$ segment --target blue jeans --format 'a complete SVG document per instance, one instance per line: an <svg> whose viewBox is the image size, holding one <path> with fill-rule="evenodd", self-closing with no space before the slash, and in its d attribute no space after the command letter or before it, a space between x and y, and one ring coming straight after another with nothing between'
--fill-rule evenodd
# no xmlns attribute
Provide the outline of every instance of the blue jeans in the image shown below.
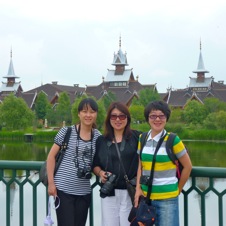
<svg viewBox="0 0 226 226"><path fill-rule="evenodd" d="M175 198L163 200L154 200L152 201L152 205L156 207L156 211L157 217L155 224L155 226L179 226L179 210L178 197Z"/></svg>

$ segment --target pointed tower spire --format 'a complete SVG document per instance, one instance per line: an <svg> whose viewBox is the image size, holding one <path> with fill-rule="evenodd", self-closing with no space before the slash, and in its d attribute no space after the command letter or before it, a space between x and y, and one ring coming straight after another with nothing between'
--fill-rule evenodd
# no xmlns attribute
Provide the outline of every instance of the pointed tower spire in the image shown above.
<svg viewBox="0 0 226 226"><path fill-rule="evenodd" d="M13 65L12 56L12 48L11 46L10 55L10 62L7 75L3 78L11 78L15 79L16 78L20 78L16 76L15 73Z"/></svg>
<svg viewBox="0 0 226 226"><path fill-rule="evenodd" d="M193 73L201 73L206 74L204 73L208 73L210 72L206 70L204 64L202 54L202 49L201 38L200 40L200 51L198 63L197 70L193 71Z"/></svg>
<svg viewBox="0 0 226 226"><path fill-rule="evenodd" d="M120 33L119 42L119 49L121 49L121 35Z"/></svg>

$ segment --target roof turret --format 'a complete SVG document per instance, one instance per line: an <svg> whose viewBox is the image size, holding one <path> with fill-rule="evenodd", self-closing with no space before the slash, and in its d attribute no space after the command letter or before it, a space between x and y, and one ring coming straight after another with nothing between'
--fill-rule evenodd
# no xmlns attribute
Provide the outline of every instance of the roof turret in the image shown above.
<svg viewBox="0 0 226 226"><path fill-rule="evenodd" d="M128 66L126 53L125 51L125 55L122 51L121 48L121 37L120 35L119 44L119 49L116 55L114 52L114 56L112 65L116 65L115 66L119 65L124 66Z"/></svg>

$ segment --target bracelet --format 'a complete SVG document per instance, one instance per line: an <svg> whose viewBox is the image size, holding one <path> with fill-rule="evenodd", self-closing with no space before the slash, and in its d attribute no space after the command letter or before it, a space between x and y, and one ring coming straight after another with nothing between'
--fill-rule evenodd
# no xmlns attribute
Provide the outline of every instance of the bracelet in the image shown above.
<svg viewBox="0 0 226 226"><path fill-rule="evenodd" d="M104 170L100 169L98 173L98 176L100 176L100 172Z"/></svg>

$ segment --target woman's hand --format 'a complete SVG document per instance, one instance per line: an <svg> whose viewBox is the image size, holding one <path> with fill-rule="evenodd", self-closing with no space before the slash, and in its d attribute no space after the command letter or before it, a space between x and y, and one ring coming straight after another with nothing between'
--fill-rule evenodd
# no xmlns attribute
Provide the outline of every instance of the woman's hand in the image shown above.
<svg viewBox="0 0 226 226"><path fill-rule="evenodd" d="M136 189L136 191L134 199L134 207L138 207L140 196L144 196L144 195L140 187L137 186Z"/></svg>
<svg viewBox="0 0 226 226"><path fill-rule="evenodd" d="M106 183L107 179L108 181L108 176L112 174L112 173L101 170L99 174L100 179L101 177L101 182L104 183Z"/></svg>
<svg viewBox="0 0 226 226"><path fill-rule="evenodd" d="M57 190L55 184L56 183L49 183L48 186L48 192L49 196L53 196L56 197L57 195Z"/></svg>
<svg viewBox="0 0 226 226"><path fill-rule="evenodd" d="M141 222L138 222L138 225L140 226L144 226L146 225Z"/></svg>

